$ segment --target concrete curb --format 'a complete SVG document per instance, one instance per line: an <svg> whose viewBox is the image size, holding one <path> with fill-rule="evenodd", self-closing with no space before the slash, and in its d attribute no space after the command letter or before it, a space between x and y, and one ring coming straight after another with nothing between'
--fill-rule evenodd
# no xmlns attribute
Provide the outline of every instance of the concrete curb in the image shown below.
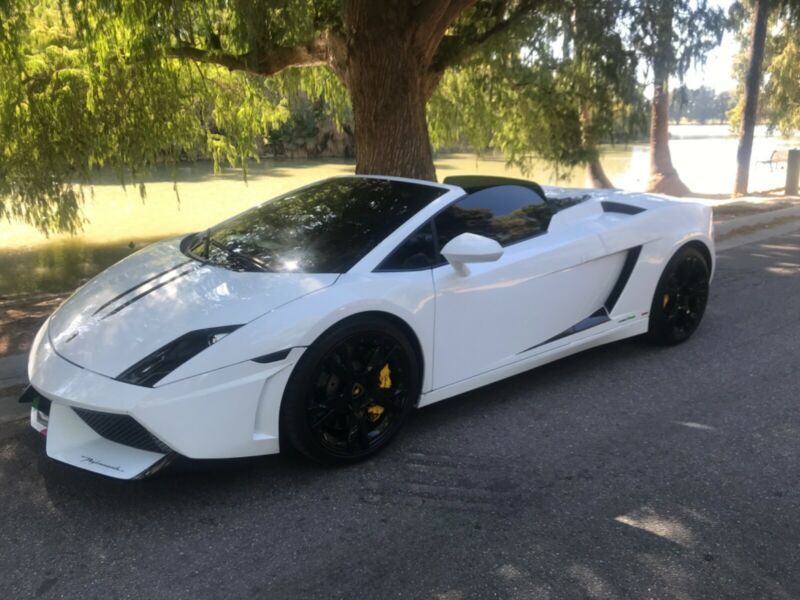
<svg viewBox="0 0 800 600"><path fill-rule="evenodd" d="M763 239L759 234L778 235L791 231L800 226L800 206L791 207L744 216L715 224L715 237L719 247L734 247L728 244L736 238L745 239L741 243ZM751 236L756 238L751 240ZM734 245L742 245L738 243Z"/></svg>
<svg viewBox="0 0 800 600"><path fill-rule="evenodd" d="M744 216L715 224L716 249L720 251L746 244L760 241L775 236L788 234L800 229L800 206L795 206L782 209Z"/></svg>

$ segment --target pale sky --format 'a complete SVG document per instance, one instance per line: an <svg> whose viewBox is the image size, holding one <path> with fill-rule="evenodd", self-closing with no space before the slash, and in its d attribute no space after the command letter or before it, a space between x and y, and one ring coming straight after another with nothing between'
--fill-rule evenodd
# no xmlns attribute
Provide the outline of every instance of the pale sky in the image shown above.
<svg viewBox="0 0 800 600"><path fill-rule="evenodd" d="M722 44L709 53L706 64L692 69L686 74L685 83L690 88L696 88L704 85L712 88L718 93L725 91L734 91L736 84L732 76L733 59L739 48L733 34L729 32L723 37Z"/></svg>
<svg viewBox="0 0 800 600"><path fill-rule="evenodd" d="M726 32L720 45L709 53L705 64L691 70L686 74L685 83L690 89L705 85L714 89L717 93L725 91L734 91L736 83L732 76L733 59L739 48L733 32ZM727 11L733 3L731 0L710 0L708 4L721 7Z"/></svg>

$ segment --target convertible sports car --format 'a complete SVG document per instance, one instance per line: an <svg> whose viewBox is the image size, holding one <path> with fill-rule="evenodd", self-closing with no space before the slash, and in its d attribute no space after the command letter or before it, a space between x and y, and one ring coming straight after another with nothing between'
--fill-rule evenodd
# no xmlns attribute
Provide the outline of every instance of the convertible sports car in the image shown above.
<svg viewBox="0 0 800 600"><path fill-rule="evenodd" d="M413 410L593 346L642 334L663 345L684 341L696 330L705 309L714 263L713 226L709 207L643 194L539 187L532 182L503 178L455 177L442 184L398 178L347 176L318 182L262 204L203 232L150 245L97 276L72 295L43 325L32 346L28 367L31 384L20 400L32 401L31 424L46 435L46 453L59 461L126 480L150 474L177 455L193 458L222 458L270 454L288 445L316 460L338 463L359 460L385 447Z"/></svg>

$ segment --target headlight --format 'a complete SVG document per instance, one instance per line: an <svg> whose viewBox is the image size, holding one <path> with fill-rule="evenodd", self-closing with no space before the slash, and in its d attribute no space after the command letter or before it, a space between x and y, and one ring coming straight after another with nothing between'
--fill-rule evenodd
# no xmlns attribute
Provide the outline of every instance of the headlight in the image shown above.
<svg viewBox="0 0 800 600"><path fill-rule="evenodd" d="M127 369L116 378L117 380L136 385L151 387L175 369L241 326L240 324L192 331L176 339L157 350Z"/></svg>

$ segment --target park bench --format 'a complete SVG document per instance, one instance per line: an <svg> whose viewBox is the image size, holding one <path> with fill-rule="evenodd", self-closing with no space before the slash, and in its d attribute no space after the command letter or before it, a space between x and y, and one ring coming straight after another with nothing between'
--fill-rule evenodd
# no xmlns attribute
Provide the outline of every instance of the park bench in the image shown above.
<svg viewBox="0 0 800 600"><path fill-rule="evenodd" d="M770 168L770 171L773 171L775 166L788 161L788 152L787 148L782 150L774 150L771 154L769 159L762 161L757 161L761 164L768 164Z"/></svg>

